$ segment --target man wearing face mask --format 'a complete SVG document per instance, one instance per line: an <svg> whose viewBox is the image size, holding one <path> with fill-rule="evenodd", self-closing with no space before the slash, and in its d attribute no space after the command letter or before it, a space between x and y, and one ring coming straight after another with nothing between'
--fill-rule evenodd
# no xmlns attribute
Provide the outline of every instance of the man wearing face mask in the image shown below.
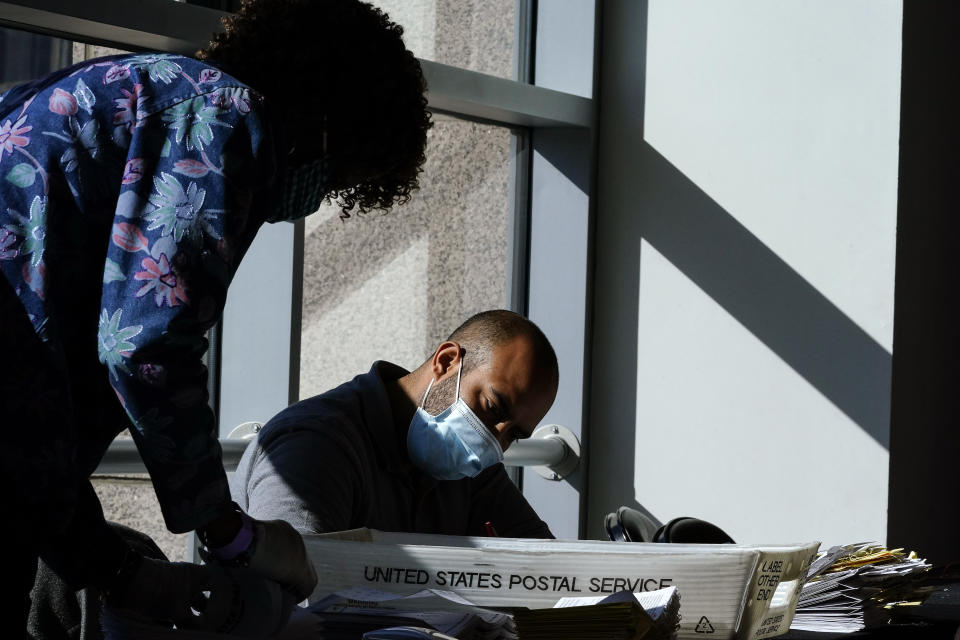
<svg viewBox="0 0 960 640"><path fill-rule="evenodd" d="M490 522L500 536L544 538L554 537L508 477L501 462L503 453L514 440L528 437L554 402L558 380L557 359L547 339L534 324L511 311L488 311L473 316L451 334L420 367L411 372L384 361L375 362L370 371L326 393L292 405L267 422L245 452L230 486L235 500L255 518L284 519L304 534L368 527L389 531L459 535L488 535L485 523Z"/></svg>

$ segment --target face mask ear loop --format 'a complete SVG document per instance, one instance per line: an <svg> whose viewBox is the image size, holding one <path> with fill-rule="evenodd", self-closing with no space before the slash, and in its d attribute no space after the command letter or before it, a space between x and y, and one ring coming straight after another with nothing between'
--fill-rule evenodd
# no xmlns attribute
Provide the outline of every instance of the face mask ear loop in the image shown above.
<svg viewBox="0 0 960 640"><path fill-rule="evenodd" d="M460 399L460 394L459 392L461 376L462 371L463 357L461 357L460 365L458 369L458 375L456 389L456 393L455 402Z"/></svg>
<svg viewBox="0 0 960 640"><path fill-rule="evenodd" d="M422 398L419 408L423 408L425 401L426 398L428 393L431 388L434 381L432 378Z"/></svg>

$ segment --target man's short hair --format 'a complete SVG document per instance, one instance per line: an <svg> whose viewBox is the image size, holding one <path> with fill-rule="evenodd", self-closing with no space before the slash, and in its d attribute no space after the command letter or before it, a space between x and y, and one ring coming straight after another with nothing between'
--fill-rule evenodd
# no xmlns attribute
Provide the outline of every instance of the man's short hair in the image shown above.
<svg viewBox="0 0 960 640"><path fill-rule="evenodd" d="M533 322L519 314L506 310L490 310L474 314L450 334L448 340L458 342L464 350L463 374L479 366L489 363L492 350L496 347L519 337L527 339L532 346L537 370L550 376L555 383L559 380L558 362L554 349L545 335Z"/></svg>

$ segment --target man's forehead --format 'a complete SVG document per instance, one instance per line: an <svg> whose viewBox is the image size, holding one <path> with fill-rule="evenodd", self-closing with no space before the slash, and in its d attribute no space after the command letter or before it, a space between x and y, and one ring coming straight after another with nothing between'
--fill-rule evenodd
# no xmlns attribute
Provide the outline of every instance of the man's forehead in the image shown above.
<svg viewBox="0 0 960 640"><path fill-rule="evenodd" d="M537 370L538 366L535 349L528 339L520 336L495 346L491 351L489 362L488 376L492 379L511 384L519 389L524 390L543 377Z"/></svg>
<svg viewBox="0 0 960 640"><path fill-rule="evenodd" d="M554 377L550 371L543 371L535 350L529 340L523 337L519 337L493 348L488 365L480 369L482 384L488 387L491 391L500 394L506 401L521 404L533 403L550 405L556 390Z"/></svg>

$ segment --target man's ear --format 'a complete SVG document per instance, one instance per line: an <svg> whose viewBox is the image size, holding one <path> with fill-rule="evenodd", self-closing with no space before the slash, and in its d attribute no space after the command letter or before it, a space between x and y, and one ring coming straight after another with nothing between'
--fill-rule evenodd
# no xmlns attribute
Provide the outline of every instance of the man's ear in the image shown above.
<svg viewBox="0 0 960 640"><path fill-rule="evenodd" d="M462 348L459 343L452 341L446 341L438 347L431 361L431 372L435 379L439 380L446 376L449 372L456 372L461 360L461 356Z"/></svg>

